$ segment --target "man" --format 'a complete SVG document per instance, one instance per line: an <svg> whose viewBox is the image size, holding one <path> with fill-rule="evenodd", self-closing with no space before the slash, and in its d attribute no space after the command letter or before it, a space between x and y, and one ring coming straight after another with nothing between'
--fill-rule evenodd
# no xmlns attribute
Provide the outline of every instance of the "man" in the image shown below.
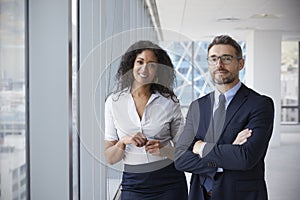
<svg viewBox="0 0 300 200"><path fill-rule="evenodd" d="M176 156L175 165L178 170L184 171L192 173L189 197L190 200L204 200L208 199L223 200L263 200L268 199L265 178L265 166L264 161L270 138L272 134L274 117L274 107L272 99L266 96L261 95L245 86L239 79L239 71L243 69L244 65L244 61L240 45L230 37L226 35L216 36L208 48L208 57L209 71L216 87L215 91L192 102L187 115L186 122L182 135L176 145ZM218 113L219 108L224 110Z"/></svg>

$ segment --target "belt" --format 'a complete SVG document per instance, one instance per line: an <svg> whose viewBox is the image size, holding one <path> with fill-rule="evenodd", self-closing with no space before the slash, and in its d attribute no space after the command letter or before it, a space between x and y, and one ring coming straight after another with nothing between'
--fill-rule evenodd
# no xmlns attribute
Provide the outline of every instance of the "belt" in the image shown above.
<svg viewBox="0 0 300 200"><path fill-rule="evenodd" d="M125 164L124 166L124 170L125 172L134 173L144 173L158 170L163 168L173 163L173 161L169 159L164 159L166 160L162 160L148 163L136 165L131 165Z"/></svg>
<svg viewBox="0 0 300 200"><path fill-rule="evenodd" d="M205 194L209 197L213 196L212 195L212 191L210 191Z"/></svg>

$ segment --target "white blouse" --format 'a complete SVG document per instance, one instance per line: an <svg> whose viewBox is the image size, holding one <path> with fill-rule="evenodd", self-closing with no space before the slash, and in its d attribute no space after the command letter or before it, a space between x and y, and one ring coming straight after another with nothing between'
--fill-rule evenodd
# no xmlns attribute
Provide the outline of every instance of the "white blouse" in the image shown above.
<svg viewBox="0 0 300 200"><path fill-rule="evenodd" d="M139 132L143 133L147 138L149 140L153 139L160 140L163 145L173 146L177 141L183 127L184 121L180 107L180 104L172 101L172 99L164 97L158 93L152 94L146 105L142 118L140 118L137 112L133 98L129 90L124 92L110 95L107 99L105 105L105 140L110 141L117 141L124 136L129 135L133 135ZM137 165L167 159L164 157L150 154L145 151L145 147L137 147L132 144L126 145L124 157L124 164Z"/></svg>

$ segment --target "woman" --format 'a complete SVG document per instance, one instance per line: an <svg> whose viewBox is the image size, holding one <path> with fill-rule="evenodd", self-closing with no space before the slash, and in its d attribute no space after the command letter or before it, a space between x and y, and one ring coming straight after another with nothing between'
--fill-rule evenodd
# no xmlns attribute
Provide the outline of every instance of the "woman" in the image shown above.
<svg viewBox="0 0 300 200"><path fill-rule="evenodd" d="M185 174L176 170L173 163L173 158L174 146L179 136L180 130L183 124L183 119L179 102L173 91L173 86L175 78L175 74L171 60L167 53L157 45L149 41L138 41L130 47L122 57L120 65L116 75L118 82L117 91L111 94L107 99L105 105L105 156L108 163L113 164L118 162L123 159L124 163L124 170L122 180L122 187L121 200L139 200L158 199L162 200L177 199L183 200L187 199L187 188Z"/></svg>

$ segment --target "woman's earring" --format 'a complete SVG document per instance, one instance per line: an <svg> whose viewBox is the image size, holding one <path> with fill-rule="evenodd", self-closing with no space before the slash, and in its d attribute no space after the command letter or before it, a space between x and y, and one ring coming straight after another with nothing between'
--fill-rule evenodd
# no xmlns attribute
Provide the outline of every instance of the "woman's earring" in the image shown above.
<svg viewBox="0 0 300 200"><path fill-rule="evenodd" d="M156 75L154 79L153 78L153 83L156 83L157 85L158 81L158 77Z"/></svg>

